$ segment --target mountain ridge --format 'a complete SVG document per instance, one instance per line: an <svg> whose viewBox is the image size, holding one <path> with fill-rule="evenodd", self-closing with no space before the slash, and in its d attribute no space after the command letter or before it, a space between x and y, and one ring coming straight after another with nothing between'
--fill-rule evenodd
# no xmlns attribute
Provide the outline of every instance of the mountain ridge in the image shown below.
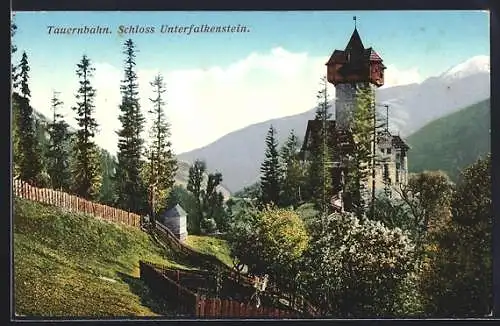
<svg viewBox="0 0 500 326"><path fill-rule="evenodd" d="M377 102L390 105L389 129L394 133L398 133L404 138L409 136L430 122L446 115L475 104L490 97L490 76L489 71L473 68L469 74L459 74L457 78L447 78L446 72L438 76L431 77L419 83L377 89ZM233 193L257 181L259 174L260 165L264 157L265 146L264 141L268 128L272 124L277 131L277 137L280 144L284 142L291 130L295 130L297 137L302 140L307 124L307 120L314 118L316 107L304 112L253 124L227 134L213 142L197 149L176 155L181 160L191 162L197 159L204 159L211 170L219 170L225 178L225 185ZM331 112L335 113L335 103L331 101ZM480 63L482 59L473 59L482 56L472 57L472 62L476 61Z"/></svg>

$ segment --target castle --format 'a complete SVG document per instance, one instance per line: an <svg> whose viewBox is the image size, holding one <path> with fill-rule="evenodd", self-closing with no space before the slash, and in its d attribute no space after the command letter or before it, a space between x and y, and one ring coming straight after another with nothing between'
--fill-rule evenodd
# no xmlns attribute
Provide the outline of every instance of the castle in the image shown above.
<svg viewBox="0 0 500 326"><path fill-rule="evenodd" d="M335 109L335 120L309 120L301 152L303 160L307 161L310 154L312 135L320 131L325 127L327 131L327 140L330 146L335 148L331 162L328 162L331 169L333 192L328 199L333 207L340 210L350 210L349 196L344 191L347 160L347 155L352 152L355 146L351 131L353 115L356 109L359 94L358 90L363 88L373 92L384 83L384 73L385 67L382 59L372 47L365 48L356 27L355 28L347 45L344 50L335 50L326 64L328 82L334 85L336 90ZM400 136L391 134L387 125L383 130L375 129L376 121L374 120L373 142L371 148L374 158L367 182L363 188L367 190L363 195L365 202L370 202L375 190L383 190L390 195L397 195L396 188L407 183L408 171L407 154L409 147ZM373 111L379 106L385 106L388 113L388 106L377 104L376 99L373 105Z"/></svg>

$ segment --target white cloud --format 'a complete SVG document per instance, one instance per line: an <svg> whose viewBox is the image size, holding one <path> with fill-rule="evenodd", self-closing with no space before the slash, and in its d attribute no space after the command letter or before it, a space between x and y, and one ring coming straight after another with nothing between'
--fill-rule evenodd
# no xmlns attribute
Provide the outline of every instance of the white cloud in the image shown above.
<svg viewBox="0 0 500 326"><path fill-rule="evenodd" d="M204 146L230 132L258 122L303 112L312 108L316 102L316 93L320 87L319 79L325 72L325 58L312 57L305 53L291 53L282 48L276 48L267 53L252 53L245 58L224 67L217 66L206 69L174 70L138 70L141 104L145 116L150 106L149 98L153 96L150 83L157 73L162 73L165 79L167 91L165 95L166 104L165 111L171 125L173 147L176 154ZM119 85L123 75L122 68L105 63L94 63L96 69L93 84L97 90L96 101L96 115L100 130L95 142L111 152L116 153L117 136L115 132L121 127L118 120L120 97ZM36 79L37 73L35 69L32 73L33 78L32 95L32 105L46 115L50 113L49 105L53 87L60 91L62 100L67 104L64 112L69 123L74 126L74 114L69 107L75 104L74 94L78 86L76 76L70 80L55 76L51 77L49 86L45 78ZM389 66L386 73L386 83L391 86L419 81L418 70L400 71L393 66ZM333 95L333 85L329 91Z"/></svg>
<svg viewBox="0 0 500 326"><path fill-rule="evenodd" d="M385 71L384 86L385 88L390 87L422 82L423 79L419 72L418 68L414 67L407 70L399 70L396 66L392 65L388 65Z"/></svg>

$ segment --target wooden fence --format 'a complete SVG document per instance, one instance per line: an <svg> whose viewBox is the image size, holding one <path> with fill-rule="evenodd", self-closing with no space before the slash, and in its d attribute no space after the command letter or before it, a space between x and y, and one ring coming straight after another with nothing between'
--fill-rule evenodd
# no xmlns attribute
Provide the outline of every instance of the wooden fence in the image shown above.
<svg viewBox="0 0 500 326"><path fill-rule="evenodd" d="M216 257L212 255L199 252L195 250L189 246L183 243L165 226L159 222L156 222L155 233L160 241L170 248L171 248L182 254L192 262L193 264L203 266L208 266L229 273L233 273L234 269L224 263Z"/></svg>
<svg viewBox="0 0 500 326"><path fill-rule="evenodd" d="M299 318L299 313L293 311L261 306L257 309L254 305L247 303L243 303L236 300L215 298L211 298L186 288L179 283L181 273L184 277L191 272L176 271L151 263L140 261L140 277L150 288L158 294L164 296L167 302L181 315L185 315L198 318ZM200 274L202 276L197 270L193 275ZM169 276L174 278L173 280Z"/></svg>
<svg viewBox="0 0 500 326"><path fill-rule="evenodd" d="M234 279L237 283L241 283L245 285L251 285L253 280L249 277L238 272L221 261L217 257L199 252L179 241L177 237L166 227L160 223L156 221L155 233L164 245L174 249L183 254L188 258L191 263L198 266L207 266L213 271L217 270L225 275L226 278ZM282 293L276 285L270 282L267 287L266 291L280 297L286 296L286 301L290 303L294 308L302 311L309 316L318 316L318 309L302 296L296 296L289 294ZM161 269L160 265L156 267Z"/></svg>
<svg viewBox="0 0 500 326"><path fill-rule="evenodd" d="M67 211L83 213L112 222L123 224L136 227L140 227L140 216L136 214L108 206L89 201L84 199L64 192L46 188L39 188L32 186L27 183L17 179L13 180L13 192L15 196L25 199L55 206Z"/></svg>

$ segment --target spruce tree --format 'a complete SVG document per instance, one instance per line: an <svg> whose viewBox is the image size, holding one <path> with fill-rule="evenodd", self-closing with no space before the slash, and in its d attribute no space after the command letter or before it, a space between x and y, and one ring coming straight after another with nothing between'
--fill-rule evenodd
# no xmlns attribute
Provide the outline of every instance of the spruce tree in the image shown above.
<svg viewBox="0 0 500 326"><path fill-rule="evenodd" d="M303 184L303 170L298 157L299 145L299 141L293 129L291 131L288 138L281 149L281 157L283 172L283 179L281 201L281 206L287 207L288 206L292 206L297 207L302 201Z"/></svg>
<svg viewBox="0 0 500 326"><path fill-rule="evenodd" d="M333 194L333 183L331 169L333 151L331 141L332 137L329 133L329 122L331 117L328 91L326 77L321 77L321 88L317 95L318 105L316 111L315 119L319 127L311 136L310 158L308 173L308 199L315 204L316 209L327 214L330 206L330 199Z"/></svg>
<svg viewBox="0 0 500 326"><path fill-rule="evenodd" d="M17 52L17 47L14 42L13 38L17 30L17 26L12 20L11 25L11 60L13 55ZM17 70L15 65L11 63L11 85L13 89L17 83L17 77L18 77L16 72Z"/></svg>
<svg viewBox="0 0 500 326"><path fill-rule="evenodd" d="M122 101L120 105L120 109L121 113L119 117L122 127L118 132L118 151L117 155L118 163L114 181L116 186L117 201L117 205L122 208L135 212L140 212L145 209L144 205L147 197L147 190L141 177L143 148L143 141L141 134L144 128L144 118L140 109L138 93L138 78L135 69L136 47L132 40L129 39L125 41L123 54L125 54L124 67L124 78L121 84Z"/></svg>
<svg viewBox="0 0 500 326"><path fill-rule="evenodd" d="M94 116L95 107L94 103L95 97L95 90L91 85L94 69L89 58L84 54L77 66L76 73L79 79L79 86L76 97L77 101L76 105L73 109L77 115L76 120L79 128L76 133L76 138L74 144L72 174L73 178L72 191L77 195L87 199L96 199L99 195L102 179L100 163L99 151L93 139L98 126L97 122Z"/></svg>
<svg viewBox="0 0 500 326"><path fill-rule="evenodd" d="M61 189L64 191L70 191L71 173L69 166L69 156L68 143L70 135L68 131L68 124L63 120L63 116L58 112L58 108L64 103L58 99L58 92L54 92L51 102L51 107L53 111L53 117L52 122L48 124L49 144L47 155L48 175L49 173L52 188L57 189Z"/></svg>
<svg viewBox="0 0 500 326"><path fill-rule="evenodd" d="M155 203L155 212L159 212L166 207L168 196L174 185L177 168L177 162L174 154L171 148L170 135L170 126L165 117L164 108L165 102L162 97L166 90L162 75L157 75L150 84L153 88L156 95L155 99L150 99L153 105L149 112L153 123L150 132L151 145L147 151L148 162L147 167L147 175L145 179L149 186L150 195L154 195Z"/></svg>
<svg viewBox="0 0 500 326"><path fill-rule="evenodd" d="M281 172L276 131L272 125L271 125L269 129L265 140L266 144L265 159L260 168L261 176L260 180L261 188L261 193L260 204L263 205L272 204L279 205L280 201L281 181Z"/></svg>
<svg viewBox="0 0 500 326"><path fill-rule="evenodd" d="M13 102L17 102L18 114L16 117L17 121L18 139L18 146L19 153L15 157L19 170L20 178L24 181L31 183L35 185L42 186L41 179L43 168L41 153L37 139L33 110L30 104L31 93L29 87L29 73L30 69L26 52L23 52L20 64L17 68L19 72L18 79L18 90L19 96L14 93Z"/></svg>

